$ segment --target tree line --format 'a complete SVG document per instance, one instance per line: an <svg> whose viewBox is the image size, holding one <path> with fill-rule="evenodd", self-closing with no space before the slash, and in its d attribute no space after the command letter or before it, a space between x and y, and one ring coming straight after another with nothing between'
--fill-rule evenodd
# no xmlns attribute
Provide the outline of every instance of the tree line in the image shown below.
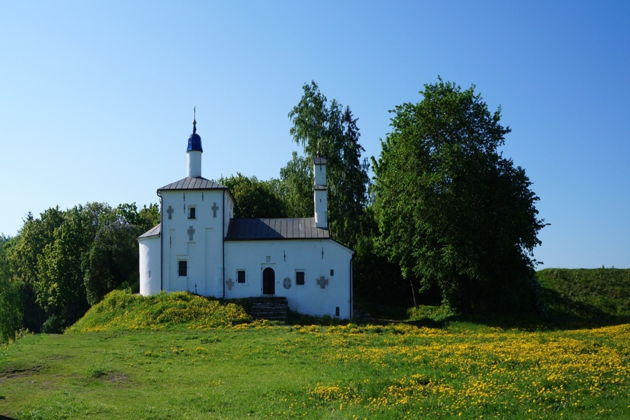
<svg viewBox="0 0 630 420"><path fill-rule="evenodd" d="M329 228L333 237L354 250L355 293L360 304L381 303L402 307L424 303L441 303L461 312L504 311L531 311L537 304L533 249L539 244L538 233L545 225L534 205L538 199L525 172L499 151L511 129L501 124L500 109L492 112L473 86L467 89L438 78L437 82L425 85L418 103L404 103L392 110L391 130L381 141L381 155L369 162L360 143L358 120L349 107L325 96L315 82L304 84L299 102L289 111L290 133L301 151L294 152L277 179L263 180L238 174L219 180L234 194L236 217L311 217L313 213L312 162L316 156L326 157L329 195ZM64 211L52 207L36 218L29 214L16 238L0 237L0 332L5 338L20 327L35 331L58 331L71 324L109 291L123 286L138 290L137 236L159 222L159 211L156 205L139 209L132 203L112 208L102 203L91 203Z"/></svg>
<svg viewBox="0 0 630 420"><path fill-rule="evenodd" d="M138 291L138 236L159 222L159 211L156 204L140 209L134 204L122 204L114 208L102 203L90 203L62 211L58 207L46 209L38 218L28 214L17 237L12 238L0 237L0 333L5 339L21 328L37 332L59 332L79 319L91 305L101 300L106 293L117 288L129 288Z"/></svg>

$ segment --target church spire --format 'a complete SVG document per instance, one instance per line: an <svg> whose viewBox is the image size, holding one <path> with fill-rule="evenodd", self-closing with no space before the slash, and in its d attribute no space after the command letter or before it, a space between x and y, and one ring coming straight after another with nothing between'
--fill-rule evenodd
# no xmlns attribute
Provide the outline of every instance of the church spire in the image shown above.
<svg viewBox="0 0 630 420"><path fill-rule="evenodd" d="M196 123L196 106L193 109L193 131L188 140L187 153L187 168L189 177L201 177L201 155L203 151L202 148L201 137L197 134Z"/></svg>
<svg viewBox="0 0 630 420"><path fill-rule="evenodd" d="M196 106L194 106L193 111L193 134L196 134Z"/></svg>

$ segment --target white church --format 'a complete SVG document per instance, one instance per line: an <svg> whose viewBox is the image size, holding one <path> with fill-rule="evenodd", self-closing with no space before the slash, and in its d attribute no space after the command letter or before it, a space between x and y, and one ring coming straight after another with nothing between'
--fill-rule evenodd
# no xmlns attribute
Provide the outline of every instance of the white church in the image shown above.
<svg viewBox="0 0 630 420"><path fill-rule="evenodd" d="M255 297L286 297L290 309L303 314L351 319L353 302L352 285L352 261L353 251L332 239L328 231L327 210L326 159L322 158L314 159L314 217L302 218L248 219L234 218L234 201L228 189L214 181L202 177L202 145L193 120L193 132L189 138L186 154L188 176L182 179L159 188L161 223L139 237L140 293L145 296L167 291L187 291L201 295L225 299Z"/></svg>

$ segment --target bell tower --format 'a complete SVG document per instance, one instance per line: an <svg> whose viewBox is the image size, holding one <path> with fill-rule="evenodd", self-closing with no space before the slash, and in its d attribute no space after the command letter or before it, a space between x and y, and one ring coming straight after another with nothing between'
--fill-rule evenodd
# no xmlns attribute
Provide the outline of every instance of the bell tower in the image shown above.
<svg viewBox="0 0 630 420"><path fill-rule="evenodd" d="M197 134L196 129L196 109L194 109L193 127L193 131L188 140L187 152L187 167L188 177L201 177L201 158L203 150L202 149L201 137Z"/></svg>

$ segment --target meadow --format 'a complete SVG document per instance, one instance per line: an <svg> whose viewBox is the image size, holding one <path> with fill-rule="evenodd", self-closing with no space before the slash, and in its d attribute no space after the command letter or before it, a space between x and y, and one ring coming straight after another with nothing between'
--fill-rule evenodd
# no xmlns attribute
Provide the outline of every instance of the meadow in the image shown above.
<svg viewBox="0 0 630 420"><path fill-rule="evenodd" d="M124 418L146 419L197 418L378 418L557 419L630 418L630 312L629 308L630 270L549 270L539 271L546 314L541 318L513 320L498 316L466 320L441 307L418 307L408 312L408 320L379 325L365 324L321 325L325 321L294 316L295 325L280 325L265 321L253 321L246 312L247 302L222 302L182 293L161 294L147 298L115 290L63 334L26 334L8 345L0 345L0 417L27 419Z"/></svg>
<svg viewBox="0 0 630 420"><path fill-rule="evenodd" d="M60 335L27 335L0 350L0 413L9 417L29 419L98 417L103 418L297 418L595 418L630 418L629 380L630 324L578 330L554 331L526 331L455 322L439 329L402 324L389 325L283 326L257 321L225 327L122 331L77 332Z"/></svg>

